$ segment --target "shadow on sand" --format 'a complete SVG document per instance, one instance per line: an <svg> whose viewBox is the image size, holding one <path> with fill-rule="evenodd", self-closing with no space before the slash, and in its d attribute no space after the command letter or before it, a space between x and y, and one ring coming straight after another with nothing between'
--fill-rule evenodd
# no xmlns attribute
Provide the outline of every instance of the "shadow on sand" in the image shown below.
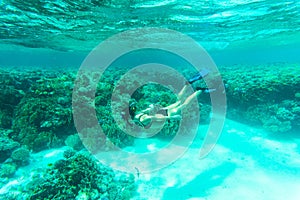
<svg viewBox="0 0 300 200"><path fill-rule="evenodd" d="M167 188L164 193L162 200L176 199L181 200L190 198L203 197L207 196L209 192L209 190L220 185L226 178L227 177L235 170L236 166L235 164L229 162L225 162L220 165L213 168L205 171L196 176L193 180L182 186L181 187L177 186Z"/></svg>

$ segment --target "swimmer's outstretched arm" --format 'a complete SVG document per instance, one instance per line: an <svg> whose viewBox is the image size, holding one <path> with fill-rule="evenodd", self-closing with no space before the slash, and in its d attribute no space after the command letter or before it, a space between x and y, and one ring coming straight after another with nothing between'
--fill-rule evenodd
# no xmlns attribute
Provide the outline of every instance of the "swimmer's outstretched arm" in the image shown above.
<svg viewBox="0 0 300 200"><path fill-rule="evenodd" d="M151 108L147 108L138 112L142 113L146 113L151 111L153 109Z"/></svg>
<svg viewBox="0 0 300 200"><path fill-rule="evenodd" d="M140 111L140 113L149 113L158 108L153 104L150 104L148 108L145 109Z"/></svg>
<svg viewBox="0 0 300 200"><path fill-rule="evenodd" d="M179 120L183 117L181 115L177 115L167 116L159 114L157 114L153 116L147 116L148 119L155 120L163 120L174 119Z"/></svg>

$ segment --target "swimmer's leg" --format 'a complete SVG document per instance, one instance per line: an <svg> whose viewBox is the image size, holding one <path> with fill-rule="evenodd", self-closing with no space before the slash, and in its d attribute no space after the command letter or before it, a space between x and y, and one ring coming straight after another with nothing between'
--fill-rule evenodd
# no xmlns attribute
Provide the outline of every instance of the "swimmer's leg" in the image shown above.
<svg viewBox="0 0 300 200"><path fill-rule="evenodd" d="M194 99L203 92L201 91L203 90L198 90L195 92L186 99L182 104L177 107L178 110L181 109L186 106Z"/></svg>

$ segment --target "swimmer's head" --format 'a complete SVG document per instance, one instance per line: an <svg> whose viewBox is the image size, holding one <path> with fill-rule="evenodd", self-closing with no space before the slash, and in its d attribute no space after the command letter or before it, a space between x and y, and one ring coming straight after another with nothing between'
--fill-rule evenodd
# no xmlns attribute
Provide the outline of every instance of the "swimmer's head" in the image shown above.
<svg viewBox="0 0 300 200"><path fill-rule="evenodd" d="M131 104L130 102L129 109L129 113L132 118L134 118L135 114L137 110L136 102L132 102Z"/></svg>

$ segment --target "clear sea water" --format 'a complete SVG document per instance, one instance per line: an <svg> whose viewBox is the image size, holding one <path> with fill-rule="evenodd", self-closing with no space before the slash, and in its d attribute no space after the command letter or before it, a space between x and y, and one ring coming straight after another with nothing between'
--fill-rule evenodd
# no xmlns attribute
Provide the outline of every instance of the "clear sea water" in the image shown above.
<svg viewBox="0 0 300 200"><path fill-rule="evenodd" d="M0 0L0 68L6 70L60 70L67 69L78 70L86 57L97 45L114 35L125 31L148 27L161 28L177 31L190 37L206 50L224 77L228 80L232 77L240 77L235 88L244 89L242 83L250 84L248 75L261 78L256 80L253 87L261 88L263 84L268 83L266 89L274 87L275 95L264 95L259 89L247 103L237 101L236 92L227 92L228 114L219 139L211 152L201 160L197 156L208 127L208 123L200 124L197 137L179 160L155 172L135 174L137 190L132 199L196 200L243 199L281 200L283 199L296 200L300 198L300 122L300 77L300 0L185 0L39 0ZM0 195L22 191L16 186L23 187L30 175L28 171L34 169L39 165L46 165L61 157L63 147L59 146L43 152L32 152L29 165L20 167L14 176L7 178L2 177ZM255 111L254 106L277 107L274 116L283 124L288 120L278 114L279 107L292 114L291 127L283 131L275 131L268 123L262 124L249 120L244 112ZM151 151L166 147L165 141L156 138L146 140L136 139L134 145L123 148L130 152ZM172 66L180 65L176 59L170 61L162 56L159 58ZM147 63L154 55L150 55L140 58L139 63ZM145 35L145 40L150 41L158 35ZM135 58L130 57L125 64L136 63ZM171 38L170 42L176 44L176 39ZM12 127L0 127L1 131ZM55 155L51 158L44 156L49 154ZM5 107L3 102L1 109Z"/></svg>

